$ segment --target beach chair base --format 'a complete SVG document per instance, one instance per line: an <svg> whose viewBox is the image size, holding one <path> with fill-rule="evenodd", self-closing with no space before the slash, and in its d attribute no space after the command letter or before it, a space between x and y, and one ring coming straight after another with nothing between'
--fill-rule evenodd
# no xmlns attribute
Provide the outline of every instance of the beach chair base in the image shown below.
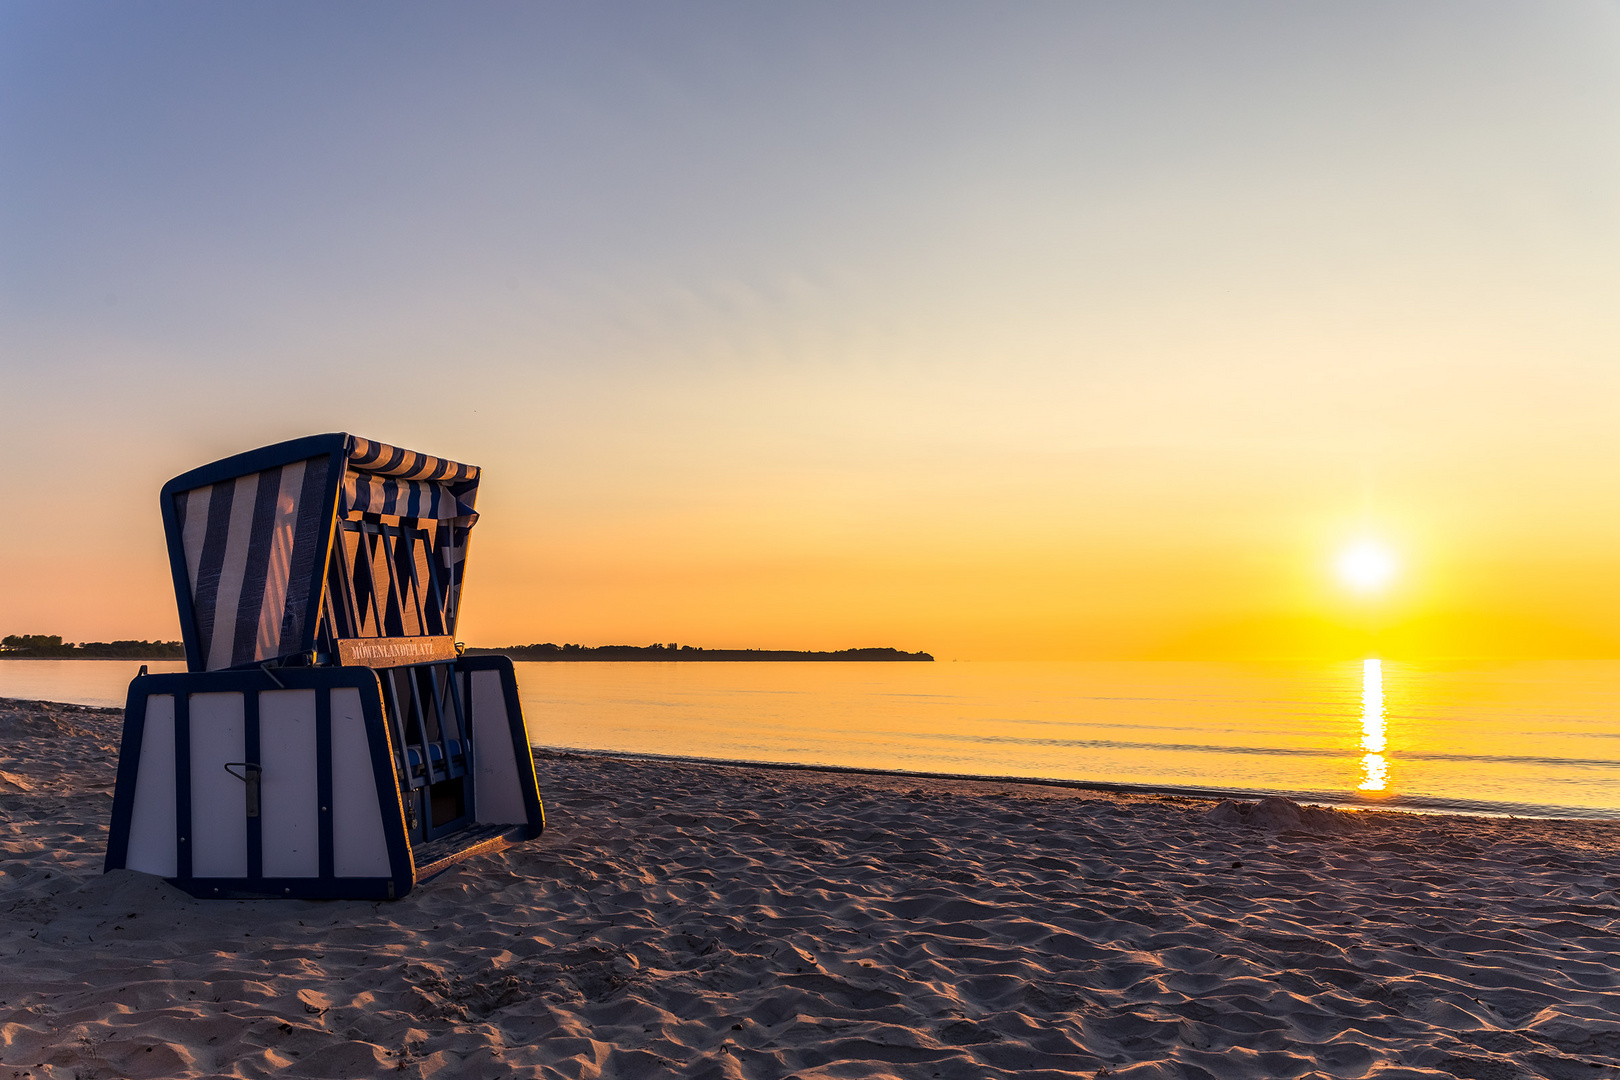
<svg viewBox="0 0 1620 1080"><path fill-rule="evenodd" d="M469 713L467 738L401 746L405 725L388 714L380 673L369 668L289 668L139 676L130 686L105 868L154 873L199 898L289 897L395 900L456 862L540 836L545 821L510 661L503 657L470 657L445 664Z"/></svg>

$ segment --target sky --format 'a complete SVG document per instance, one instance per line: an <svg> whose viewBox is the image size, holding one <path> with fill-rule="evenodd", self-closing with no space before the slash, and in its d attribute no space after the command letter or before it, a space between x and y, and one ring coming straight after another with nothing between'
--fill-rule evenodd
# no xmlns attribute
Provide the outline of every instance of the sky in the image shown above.
<svg viewBox="0 0 1620 1080"><path fill-rule="evenodd" d="M926 649L942 659L1620 656L1620 3L953 3L65 3L10 0L0 8L0 487L14 525L0 531L0 633L59 633L72 640L179 637L156 497L164 480L223 455L306 434L344 430L484 468L460 636L472 644L674 642L715 647ZM1381 543L1396 566L1383 588L1359 592L1334 570L1347 546Z"/></svg>

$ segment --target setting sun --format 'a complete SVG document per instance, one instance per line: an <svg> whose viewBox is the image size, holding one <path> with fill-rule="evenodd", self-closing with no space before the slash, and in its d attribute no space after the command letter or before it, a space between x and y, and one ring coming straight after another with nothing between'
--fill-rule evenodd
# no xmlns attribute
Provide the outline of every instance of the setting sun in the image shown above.
<svg viewBox="0 0 1620 1080"><path fill-rule="evenodd" d="M1343 581L1357 591L1365 593L1379 591L1391 581L1397 569L1393 553L1383 544L1375 540L1364 539L1356 542L1342 551L1336 563L1338 574Z"/></svg>

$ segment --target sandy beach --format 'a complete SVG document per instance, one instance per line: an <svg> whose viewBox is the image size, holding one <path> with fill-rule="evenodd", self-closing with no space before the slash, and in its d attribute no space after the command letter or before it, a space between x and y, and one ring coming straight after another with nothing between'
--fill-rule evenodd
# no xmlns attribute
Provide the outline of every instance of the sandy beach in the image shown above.
<svg viewBox="0 0 1620 1080"><path fill-rule="evenodd" d="M1615 996L1620 823L1404 815L1106 794L1037 785L749 768L546 753L536 755L550 826L540 841L462 864L397 902L196 901L159 880L130 872L100 873L122 711L0 700L0 1078L241 1076L874 1077L1620 1077L1620 997Z"/></svg>

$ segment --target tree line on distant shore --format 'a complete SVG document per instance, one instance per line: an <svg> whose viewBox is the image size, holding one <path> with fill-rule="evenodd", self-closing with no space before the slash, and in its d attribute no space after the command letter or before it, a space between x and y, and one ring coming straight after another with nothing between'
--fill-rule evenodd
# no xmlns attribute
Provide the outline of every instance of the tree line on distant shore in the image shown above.
<svg viewBox="0 0 1620 1080"><path fill-rule="evenodd" d="M468 655L505 655L516 661L789 661L934 661L928 652L905 652L888 646L825 651L746 649L714 649L674 644L585 646L577 644L546 643L489 648L470 647L465 650ZM0 639L0 659L76 658L81 659L186 659L183 644L177 641L122 640L110 642L66 643L60 635L8 635Z"/></svg>
<svg viewBox="0 0 1620 1080"><path fill-rule="evenodd" d="M89 642L79 643L65 642L60 635L8 635L0 639L0 658L12 659L66 658L89 659L185 659L185 652L181 642L171 641L120 640L111 642Z"/></svg>
<svg viewBox="0 0 1620 1080"><path fill-rule="evenodd" d="M888 647L858 648L828 651L746 649L710 649L672 643L645 646L613 645L593 647L571 644L544 643L490 648L469 647L465 650L468 655L504 655L515 661L809 661L933 661L933 656L925 652L906 652Z"/></svg>

